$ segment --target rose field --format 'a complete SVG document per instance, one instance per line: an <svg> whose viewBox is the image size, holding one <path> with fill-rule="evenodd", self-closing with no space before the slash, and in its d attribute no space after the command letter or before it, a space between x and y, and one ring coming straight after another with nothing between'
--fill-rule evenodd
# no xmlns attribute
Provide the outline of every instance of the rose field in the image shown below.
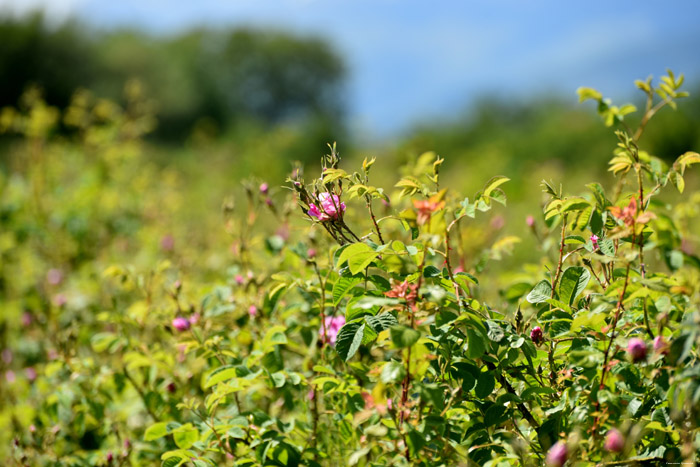
<svg viewBox="0 0 700 467"><path fill-rule="evenodd" d="M125 28L107 32L41 15L13 18L0 0L0 466L546 466L550 467L696 465L700 455L700 88L696 68L670 71L625 81L627 92L619 98L610 79L580 53L580 68L560 57L557 67L527 64L551 75L551 81L507 72L518 93L488 69L490 86L460 112L433 93L479 74L459 67L460 80L411 61L410 73L400 60L434 52L422 39L445 38L450 44L460 28L424 34L415 42L381 22L382 39L352 31L352 42L370 49L406 42L411 52L373 60L344 49L346 63L329 40L270 26L225 28L211 18L193 29ZM382 80L390 83L365 95L343 82L350 64L360 70L354 85ZM407 0L402 9L379 2L371 8L394 16L417 7ZM459 61L459 49L442 49L433 63ZM634 68L632 62L601 58L608 69ZM401 132L393 128L403 124L413 104L417 120ZM587 79L570 87L565 68ZM320 12L327 2L296 2ZM99 8L86 0L71 8ZM639 30L614 22L627 35ZM668 49L669 63L684 56ZM209 2L186 6L204 12ZM655 51L638 46L648 61Z"/></svg>

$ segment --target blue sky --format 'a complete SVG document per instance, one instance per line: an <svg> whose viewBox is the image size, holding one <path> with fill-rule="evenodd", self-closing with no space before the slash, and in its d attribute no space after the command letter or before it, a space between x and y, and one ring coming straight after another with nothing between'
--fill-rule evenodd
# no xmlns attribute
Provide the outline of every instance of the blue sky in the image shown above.
<svg viewBox="0 0 700 467"><path fill-rule="evenodd" d="M173 33L193 26L268 25L305 34L323 34L347 60L350 73L345 97L353 126L377 137L409 128L413 122L450 118L463 113L474 100L486 93L525 98L554 92L575 101L575 88L584 85L594 86L613 98L627 98L634 79L661 75L667 67L686 73L691 83L700 83L700 0L681 0L664 5L657 2L618 0L577 2L530 0L417 1L413 0L161 0L0 0L0 10L22 12L38 5L47 8L52 17L59 19L73 14L98 28L137 26L157 34Z"/></svg>

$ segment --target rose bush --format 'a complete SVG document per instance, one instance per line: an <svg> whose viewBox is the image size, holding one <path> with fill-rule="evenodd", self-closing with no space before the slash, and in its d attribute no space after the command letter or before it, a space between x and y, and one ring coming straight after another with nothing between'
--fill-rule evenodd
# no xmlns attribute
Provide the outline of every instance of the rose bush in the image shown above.
<svg viewBox="0 0 700 467"><path fill-rule="evenodd" d="M69 193L41 175L72 170L49 156L81 157L49 137L59 115L37 101L29 112L2 119L4 127L21 133L35 159L26 179L2 179L4 223L21 226L2 238L2 299L10 314L32 318L12 320L11 343L3 348L3 422L2 455L20 464L41 465L432 465L611 465L621 462L692 462L699 452L700 366L698 361L700 260L684 245L692 238L688 221L697 212L700 200L691 197L674 206L660 200L669 184L684 193L686 169L700 161L697 152L681 153L670 166L642 149L642 137L651 116L683 97L682 78L670 73L655 87L650 80L636 82L648 100L637 127L629 123L634 106L614 106L594 89L579 89L581 100L593 99L606 125L615 127L618 143L610 163L614 186L590 182L583 193L572 195L554 182L543 182L543 215L526 218L528 230L538 241L542 261L505 276L491 276L488 266L516 248L515 236L494 237L483 251L471 251L466 240L470 224L505 205L508 177L494 176L469 198L440 185L441 158L429 152L405 165L393 191L371 185L370 175L376 159L365 159L358 172L344 169L335 144L322 160L321 177L309 177L297 166L289 177L289 195L260 181L247 184L243 206L228 200L222 206L231 259L201 258L199 238L179 231L168 239L152 234L158 253L121 264L142 232L128 220L177 215L186 206L142 206L143 164L129 163L141 157L139 137L151 127L137 100L128 112L76 102L63 118L76 124L79 139L103 158L80 162L91 170L87 185ZM103 209L78 209L93 186L102 185ZM29 256L44 268L19 274ZM177 200L177 189L166 180L159 188ZM180 243L195 243L191 253L180 253ZM58 236L53 249L42 244Z"/></svg>

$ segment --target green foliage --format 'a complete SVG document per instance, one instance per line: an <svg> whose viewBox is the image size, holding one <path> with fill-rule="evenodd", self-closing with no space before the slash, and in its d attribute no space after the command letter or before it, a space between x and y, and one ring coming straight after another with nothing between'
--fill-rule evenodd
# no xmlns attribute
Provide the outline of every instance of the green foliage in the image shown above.
<svg viewBox="0 0 700 467"><path fill-rule="evenodd" d="M514 234L496 235L481 220L505 210L511 177L482 177L470 197L444 186L443 159L431 151L402 166L388 191L372 184L383 161L366 158L357 172L342 168L336 145L330 145L320 173L308 176L298 167L289 177L289 192L245 181L242 192L223 204L224 229L201 213L207 205L181 195L185 183L145 162L142 137L153 129L153 118L134 84L127 109L79 93L65 113L49 106L34 93L26 95L23 108L3 113L2 130L20 135L12 150L19 162L0 177L0 288L4 383L0 395L10 403L0 408L0 457L30 465L102 465L114 462L136 465L540 465L551 448L565 442L569 458L584 464L692 462L699 450L700 364L698 359L700 259L693 253L692 227L700 199L685 189L687 199L661 198L670 182L681 192L700 155L685 148L671 164L640 147L648 121L682 94L681 79L670 73L656 88L649 81L638 84L650 101L633 132L628 106L615 107L594 90L579 91L582 98L595 100L606 124L616 125L610 167L617 186L591 182L571 193L563 185L544 181L543 217L529 223L539 261L500 274L494 266L522 247ZM622 449L605 449L606 438L614 427L624 439ZM71 138L53 136L59 120L77 129Z"/></svg>

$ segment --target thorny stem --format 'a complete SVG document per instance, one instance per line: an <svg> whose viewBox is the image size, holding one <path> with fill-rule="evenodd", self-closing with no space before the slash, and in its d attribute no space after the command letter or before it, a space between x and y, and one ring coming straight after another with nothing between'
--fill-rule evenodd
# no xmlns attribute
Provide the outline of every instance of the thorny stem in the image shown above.
<svg viewBox="0 0 700 467"><path fill-rule="evenodd" d="M328 340L325 312L325 284L317 264L314 260L313 266L319 281L321 292L320 312L322 321L323 337L321 350L322 354L322 358L325 358L325 354L323 350Z"/></svg>
<svg viewBox="0 0 700 467"><path fill-rule="evenodd" d="M192 412L199 417L212 431L215 435L218 441L220 446L224 452L228 452L232 457L234 454L230 447L226 445L219 434L216 430L214 426L213 419L213 414L212 417L212 421L210 421L205 417L204 417L195 410Z"/></svg>
<svg viewBox="0 0 700 467"><path fill-rule="evenodd" d="M411 346L408 346L406 353L406 373L402 385L402 391L401 402L399 406L400 413L399 416L399 430L401 430L405 417L411 378L410 368L411 356ZM427 256L427 252L424 248L421 264L419 267L419 276L417 288L417 294L420 294L420 288L422 284L423 272ZM411 310L408 303L405 308L410 315L410 326L413 330L415 326L415 315L414 310ZM405 454L406 460L410 463L410 454L408 445L405 441L405 436L404 434Z"/></svg>
<svg viewBox="0 0 700 467"><path fill-rule="evenodd" d="M639 188L639 195L640 209L643 213L644 209L645 211L644 200L643 184L641 164L639 161L636 168ZM643 248L644 246L644 242L643 225L639 237L639 247L640 269L642 279L646 278L645 277L645 269Z"/></svg>
<svg viewBox="0 0 700 467"><path fill-rule="evenodd" d="M610 340L604 354L604 361L599 389L603 389L605 385L605 380L607 373L607 368L609 353L615 338L615 333L621 311L623 307L623 301L629 281L629 275L631 263L628 263L626 268L625 279L618 301L613 322L613 325Z"/></svg>
<svg viewBox="0 0 700 467"><path fill-rule="evenodd" d="M371 197L367 196L366 199L366 203L373 223L379 240L381 244L384 244L384 242L380 229L373 211L371 199Z"/></svg>
<svg viewBox="0 0 700 467"><path fill-rule="evenodd" d="M123 373L125 376L131 383L139 395L145 408L149 414L155 422L160 422L159 418L152 410L149 406L147 402L145 394L141 388L133 378L128 371L126 367L123 367Z"/></svg>
<svg viewBox="0 0 700 467"><path fill-rule="evenodd" d="M557 266L556 272L552 280L551 289L551 297L549 298L554 298L556 286L560 276L562 267L563 257L563 253L565 241L565 236L567 221L567 214L564 214L562 219L561 238L559 249L558 265Z"/></svg>
<svg viewBox="0 0 700 467"><path fill-rule="evenodd" d="M486 364L490 371L496 374L496 378L504 389L508 392L516 396L518 396L516 392L504 375L496 371L496 367L492 362L485 361ZM518 403L517 406L519 410L520 410L524 417L533 428L538 428L539 425L527 407L522 403Z"/></svg>

